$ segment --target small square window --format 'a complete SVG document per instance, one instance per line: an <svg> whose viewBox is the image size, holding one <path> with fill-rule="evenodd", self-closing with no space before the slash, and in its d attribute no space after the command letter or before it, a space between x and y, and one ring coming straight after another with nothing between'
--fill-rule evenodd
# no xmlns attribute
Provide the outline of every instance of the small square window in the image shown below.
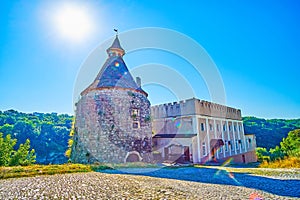
<svg viewBox="0 0 300 200"><path fill-rule="evenodd" d="M139 109L134 108L133 110L132 108L132 116L135 117L139 116Z"/></svg>
<svg viewBox="0 0 300 200"><path fill-rule="evenodd" d="M138 129L139 127L139 122L133 122L133 127L134 129Z"/></svg>

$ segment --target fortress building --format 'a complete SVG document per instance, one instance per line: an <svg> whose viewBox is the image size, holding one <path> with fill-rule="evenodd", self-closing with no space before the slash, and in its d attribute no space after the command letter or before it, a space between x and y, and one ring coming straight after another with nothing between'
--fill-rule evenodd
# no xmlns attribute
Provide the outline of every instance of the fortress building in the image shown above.
<svg viewBox="0 0 300 200"><path fill-rule="evenodd" d="M234 162L241 163L256 162L256 156L255 154L256 142L254 135L245 135L241 114L241 110L213 103L193 98L183 101L160 105L152 106L151 111L153 120L152 123L152 129L155 135L153 137L154 148L153 150L160 154L163 160L182 162L204 163L208 161L217 160L226 160L232 157Z"/></svg>
<svg viewBox="0 0 300 200"><path fill-rule="evenodd" d="M131 161L151 161L151 132L150 103L147 98L148 94L141 88L141 81L138 77L136 83L128 70L123 58L125 52L122 48L117 35L114 42L107 50L108 57L99 73L93 83L89 86L81 93L81 97L76 105L75 120L75 132L73 140L72 152L70 157L73 162L82 163L107 162L114 163L121 163Z"/></svg>
<svg viewBox="0 0 300 200"><path fill-rule="evenodd" d="M121 46L117 35L112 45L107 50L108 57L93 83L82 92L80 100L76 103L75 120L75 126L72 149L70 158L73 162L82 163L89 163L102 162L117 163L141 161L146 162L156 161L160 162L164 161L202 163L215 160L226 160L231 157L236 162L248 163L256 161L255 150L256 144L254 135L245 135L241 114L241 110L193 98L183 101L160 105L150 107L150 103L147 98L148 94L141 88L141 79L137 78L135 83L123 59L125 52Z"/></svg>

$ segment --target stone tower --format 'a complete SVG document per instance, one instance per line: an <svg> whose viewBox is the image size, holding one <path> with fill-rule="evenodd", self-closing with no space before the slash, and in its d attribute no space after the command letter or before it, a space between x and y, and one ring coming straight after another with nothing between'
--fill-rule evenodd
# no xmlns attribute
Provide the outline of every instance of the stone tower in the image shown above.
<svg viewBox="0 0 300 200"><path fill-rule="evenodd" d="M149 162L151 159L151 140L152 136L151 129L150 103L147 98L148 94L141 88L139 77L135 82L126 65L123 59L125 52L121 46L117 34L114 42L107 50L108 57L99 73L93 83L82 92L80 100L76 103L75 120L75 132L73 142L71 157L72 161L78 163L90 163L99 162L118 163L140 161Z"/></svg>

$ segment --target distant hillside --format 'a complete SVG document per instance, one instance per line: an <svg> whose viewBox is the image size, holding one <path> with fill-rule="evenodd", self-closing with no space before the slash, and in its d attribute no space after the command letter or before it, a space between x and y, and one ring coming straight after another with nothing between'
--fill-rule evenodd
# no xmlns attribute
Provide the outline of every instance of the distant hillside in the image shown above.
<svg viewBox="0 0 300 200"><path fill-rule="evenodd" d="M66 114L48 113L24 113L13 110L3 111L5 112L0 111L0 130L4 135L11 134L12 138L17 138L18 142L16 146L17 149L20 143L24 143L27 138L31 140L31 147L35 149L37 156L37 163L45 164L52 163L63 163L67 162L67 158L63 155L68 147L69 134L72 123L72 116ZM255 133L257 140L257 146L261 147L272 148L280 144L281 139L287 136L289 131L300 128L300 119L291 120L277 119L267 120L254 117L243 117L245 132L248 133Z"/></svg>
<svg viewBox="0 0 300 200"><path fill-rule="evenodd" d="M28 114L19 112L14 110L7 110L9 111L0 112L0 130L4 135L11 134L12 138L17 138L18 144L17 142L16 148L18 148L20 143L24 143L27 138L30 139L30 144L32 148L34 148L37 156L36 159L37 163L46 164L53 163L58 164L67 162L67 159L64 155L68 145L69 134L72 123L72 117L66 114L62 114L58 115L57 113L37 113L37 112Z"/></svg>
<svg viewBox="0 0 300 200"><path fill-rule="evenodd" d="M268 120L260 118L252 117L243 117L243 118L245 133L252 133L256 135L257 145L258 147L273 148L277 145L279 145L283 138L287 137L289 131L300 128L300 119L293 119L289 120L283 119L268 119Z"/></svg>

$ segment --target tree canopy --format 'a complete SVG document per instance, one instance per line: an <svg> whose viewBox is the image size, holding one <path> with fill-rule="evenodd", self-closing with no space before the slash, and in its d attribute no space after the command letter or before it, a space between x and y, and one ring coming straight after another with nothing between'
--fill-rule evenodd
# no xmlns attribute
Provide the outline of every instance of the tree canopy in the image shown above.
<svg viewBox="0 0 300 200"><path fill-rule="evenodd" d="M67 158L64 155L64 153L68 147L69 134L72 124L72 116L66 114L48 113L40 113L36 112L32 113L24 113L13 110L8 110L4 112L0 111L0 131L6 139L9 134L11 138L16 144L16 146L20 146L22 144L27 145L27 139L29 139L31 145L35 150L37 163L44 164L54 163L56 164L63 163L67 162ZM26 148L23 145L22 148Z"/></svg>
<svg viewBox="0 0 300 200"><path fill-rule="evenodd" d="M300 129L300 119L265 119L253 117L243 117L243 121L245 130L245 133L251 134L255 134L258 147L262 147L267 149L274 148L279 145L283 138L287 137L289 132L296 129Z"/></svg>
<svg viewBox="0 0 300 200"><path fill-rule="evenodd" d="M300 128L289 132L287 137L282 139L282 142L280 142L280 146L276 146L275 148L271 148L269 151L265 148L259 147L256 149L256 153L259 161L261 162L265 160L268 161L273 161L282 159L286 157L295 157L299 158L300 156Z"/></svg>
<svg viewBox="0 0 300 200"><path fill-rule="evenodd" d="M35 158L36 160L35 150L33 149L30 150L30 140L27 139L25 143L24 144L20 144L19 148L16 150L14 148L17 142L17 139L12 139L9 133L6 137L3 138L3 134L1 132L0 135L0 166L15 166L19 165L26 166L32 164L36 162Z"/></svg>

